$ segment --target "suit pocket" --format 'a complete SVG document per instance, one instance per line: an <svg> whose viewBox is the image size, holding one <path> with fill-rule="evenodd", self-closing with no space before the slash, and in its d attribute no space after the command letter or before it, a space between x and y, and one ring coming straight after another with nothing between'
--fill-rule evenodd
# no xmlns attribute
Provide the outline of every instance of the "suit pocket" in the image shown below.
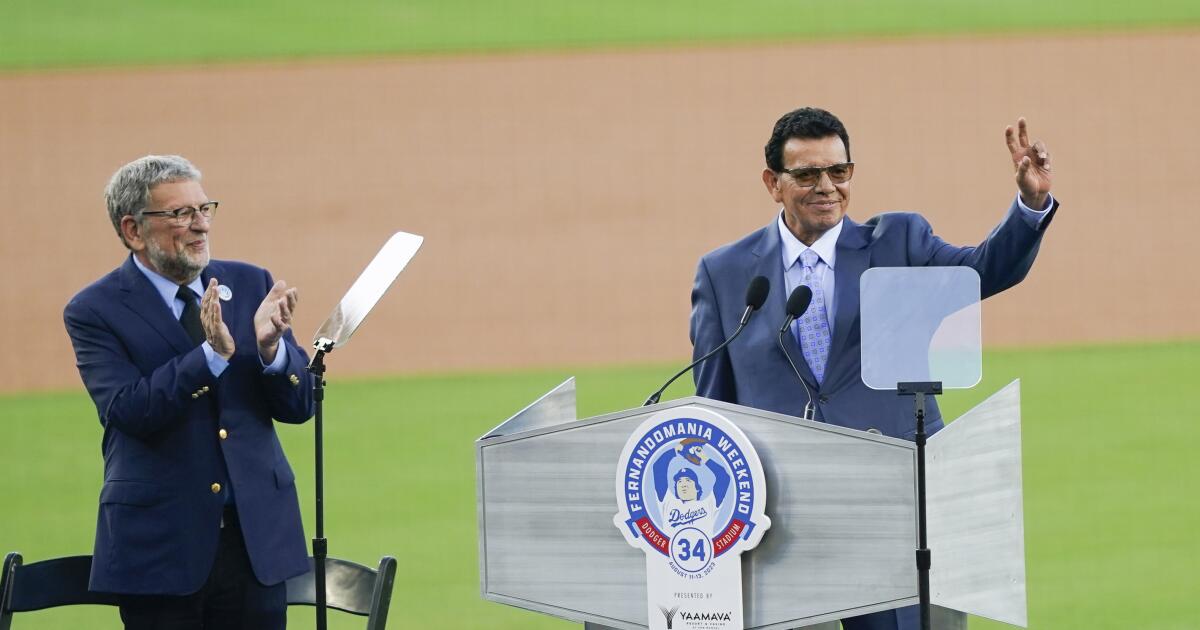
<svg viewBox="0 0 1200 630"><path fill-rule="evenodd" d="M283 489L294 485L295 481L294 474L288 462L284 459L279 461L274 468L274 475L277 489Z"/></svg>
<svg viewBox="0 0 1200 630"><path fill-rule="evenodd" d="M106 482L101 489L100 504L116 504L138 506L151 506L161 502L166 495L165 491L161 486L147 482L118 480Z"/></svg>
<svg viewBox="0 0 1200 630"><path fill-rule="evenodd" d="M153 579L161 578L178 559L177 541L172 540L172 532L178 532L181 526L168 488L147 482L118 480L106 482L101 490L100 505L100 530L96 537L107 541L107 570L113 574L121 574Z"/></svg>

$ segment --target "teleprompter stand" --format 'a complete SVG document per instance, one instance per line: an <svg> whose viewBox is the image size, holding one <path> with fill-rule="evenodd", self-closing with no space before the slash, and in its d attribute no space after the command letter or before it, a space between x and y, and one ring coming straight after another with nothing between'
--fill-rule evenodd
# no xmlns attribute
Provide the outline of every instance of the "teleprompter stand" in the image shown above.
<svg viewBox="0 0 1200 630"><path fill-rule="evenodd" d="M316 627L320 630L325 630L327 626L326 577L326 560L328 552L327 540L324 535L323 484L323 406L325 381L324 376L325 371L324 358L325 354L333 349L332 339L320 338L314 344L315 353L307 369L313 376L314 424L315 478L315 535L312 541L314 564L316 607Z"/></svg>
<svg viewBox="0 0 1200 630"><path fill-rule="evenodd" d="M317 630L327 630L326 560L328 555L328 544L324 530L323 439L323 408L325 381L325 356L346 343L367 315L416 253L423 241L422 237L402 232L393 235L361 274L316 333L313 344L314 354L307 368L313 376L315 476L315 535L312 541Z"/></svg>
<svg viewBox="0 0 1200 630"><path fill-rule="evenodd" d="M922 630L931 630L930 606L930 584L929 575L931 564L931 552L928 547L926 477L926 451L927 435L925 425L925 395L941 395L943 384L939 381L923 381L921 382L898 382L897 391L900 396L913 396L916 426L915 440L916 446L918 529L918 547L916 551L916 561L918 573L918 593Z"/></svg>

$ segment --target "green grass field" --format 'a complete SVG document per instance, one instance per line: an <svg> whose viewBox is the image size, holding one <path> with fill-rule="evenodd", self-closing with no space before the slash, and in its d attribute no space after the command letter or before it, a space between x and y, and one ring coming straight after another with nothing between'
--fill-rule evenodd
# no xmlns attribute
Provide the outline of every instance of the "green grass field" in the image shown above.
<svg viewBox="0 0 1200 630"><path fill-rule="evenodd" d="M1028 583L1031 627L1063 629L1194 628L1200 577L1195 565L1200 556L1200 503L1195 500L1200 471L1194 452L1200 403L1191 387L1200 370L1200 342L988 352L983 383L974 390L951 392L941 400L946 416L952 419L1014 378L1022 378ZM400 558L391 628L567 628L579 626L481 600L478 582L473 440L570 374L578 377L580 417L635 406L674 366L662 366L399 378L331 383L327 406L327 526L332 554L372 565L384 553ZM0 478L0 551L21 550L29 560L90 552L102 465L98 444L101 431L87 397L74 393L0 396L4 430L0 453L5 472ZM36 629L119 628L115 610L62 610L25 615L15 627ZM296 472L311 536L311 425L279 427ZM312 628L310 608L292 613L292 628ZM359 628L362 623L339 615L333 628ZM1007 627L973 618L973 630ZM685 383L667 393L676 397L691 393Z"/></svg>
<svg viewBox="0 0 1200 630"><path fill-rule="evenodd" d="M563 49L734 42L819 40L832 38L1054 31L1122 30L1136 28L1168 28L1200 24L1200 4L1192 0L1159 0L1143 3L1114 0L1086 0L985 2L980 0L859 0L797 3L790 0L691 0L581 2L577 0L498 2L483 0L346 0L337 4L315 0L282 0L185 2L68 0L0 1L0 69L106 66L396 54Z"/></svg>

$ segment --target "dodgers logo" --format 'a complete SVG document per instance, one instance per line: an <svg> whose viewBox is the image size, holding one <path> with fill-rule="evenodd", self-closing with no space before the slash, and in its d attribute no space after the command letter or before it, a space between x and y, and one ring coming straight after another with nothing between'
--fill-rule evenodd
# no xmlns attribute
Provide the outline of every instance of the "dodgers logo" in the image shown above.
<svg viewBox="0 0 1200 630"><path fill-rule="evenodd" d="M750 549L770 523L762 513L766 490L757 456L745 435L723 416L702 408L685 407L660 413L646 420L629 438L619 463L617 486L619 509L614 521L632 545L646 547L651 554L660 554L680 576L707 574L715 561L745 540Z"/></svg>

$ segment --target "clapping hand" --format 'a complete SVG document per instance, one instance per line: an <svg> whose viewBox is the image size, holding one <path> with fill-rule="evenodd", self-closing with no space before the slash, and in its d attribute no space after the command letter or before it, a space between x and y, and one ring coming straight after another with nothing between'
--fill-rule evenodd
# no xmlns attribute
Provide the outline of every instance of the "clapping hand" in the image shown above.
<svg viewBox="0 0 1200 630"><path fill-rule="evenodd" d="M254 327L260 356L264 364L271 364L275 358L279 341L285 332L290 329L293 314L298 301L298 293L296 288L287 286L286 282L281 280L276 282L258 308L254 316Z"/></svg>
<svg viewBox="0 0 1200 630"><path fill-rule="evenodd" d="M228 327L223 321L222 312L218 291L219 284L217 278L211 278L202 298L200 308L201 324L207 340L215 353L226 360L231 358L235 349L235 343Z"/></svg>

